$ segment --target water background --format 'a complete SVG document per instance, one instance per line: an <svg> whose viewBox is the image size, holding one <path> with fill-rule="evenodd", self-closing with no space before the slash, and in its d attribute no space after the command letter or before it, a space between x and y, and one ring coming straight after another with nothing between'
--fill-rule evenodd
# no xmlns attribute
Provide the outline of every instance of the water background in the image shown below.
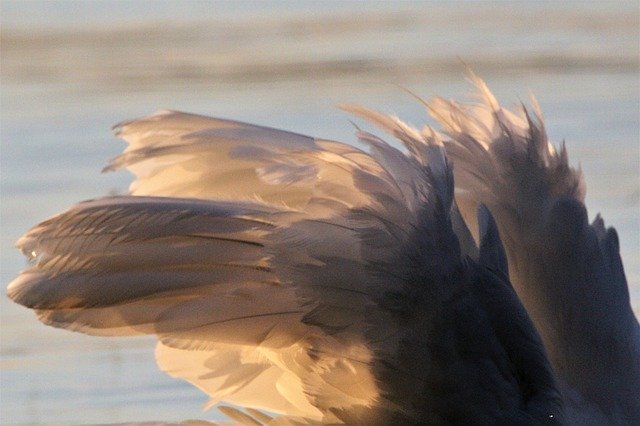
<svg viewBox="0 0 640 426"><path fill-rule="evenodd" d="M0 282L3 288L26 264L12 243L31 226L80 200L126 190L131 177L125 172L100 175L103 164L122 150L125 144L112 137L109 128L117 122L168 108L253 122L337 140L354 141L354 130L345 114L335 108L336 103L355 102L393 113L418 126L427 119L421 106L398 87L408 88L421 96L465 97L472 89L464 77L463 59L485 79L504 105L526 100L530 90L536 93L546 117L549 135L558 143L565 138L572 164L581 164L587 179L587 204L591 218L598 212L618 230L635 311L640 312L640 173L639 2L627 2L381 2L185 2L129 1L4 1L0 2L1 168ZM154 420L177 421L193 418L216 419L216 411L200 412L207 397L186 383L167 377L155 367L152 338L95 338L45 327L30 312L1 297L0 420L2 424L88 424Z"/></svg>

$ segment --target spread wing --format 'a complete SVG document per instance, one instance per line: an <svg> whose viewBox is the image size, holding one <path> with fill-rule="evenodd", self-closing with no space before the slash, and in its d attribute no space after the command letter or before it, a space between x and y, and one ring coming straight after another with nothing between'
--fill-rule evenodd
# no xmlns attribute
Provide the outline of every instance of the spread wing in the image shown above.
<svg viewBox="0 0 640 426"><path fill-rule="evenodd" d="M211 405L221 401L287 415L291 422L369 424L462 421L466 419L512 422L546 418L560 409L553 381L541 343L508 284L489 269L501 264L497 233L488 231L479 265L463 256L453 226L458 213L453 202L453 176L437 133L423 135L398 120L356 107L351 111L372 121L400 140L408 152L396 150L368 132L358 131L359 138L371 147L370 154L339 143L241 123L168 111L118 126L118 133L130 144L123 155L114 159L108 169L127 168L136 175L129 196L111 197L85 202L33 228L17 243L33 264L8 286L10 298L37 311L40 320L51 325L98 335L156 334L159 339L156 355L160 367L171 375L188 380L211 396ZM226 410L237 419L271 422L258 412ZM513 329L498 323L502 315L513 316Z"/></svg>
<svg viewBox="0 0 640 426"><path fill-rule="evenodd" d="M628 289L619 252L618 236L613 228L606 229L599 216L589 225L584 201L585 186L581 171L569 167L567 152L563 145L558 151L549 143L539 107L532 97L533 115L523 106L515 113L502 108L481 79L470 75L481 95L481 102L465 104L437 98L427 104L428 111L443 127L450 138L446 143L447 152L455 165L458 203L470 226L474 226L472 216L480 203L485 204L495 217L506 249L511 281L542 336L554 367L560 378L572 420L577 423L635 423L640 421L640 400L636 390L640 388L640 329L630 306Z"/></svg>
<svg viewBox="0 0 640 426"><path fill-rule="evenodd" d="M170 111L164 111L143 119L122 123L115 127L116 134L126 140L128 145L123 154L113 159L105 170L115 170L125 167L137 177L129 189L132 195L192 197L205 199L260 200L273 204L284 204L290 207L311 210L310 204L320 208L322 203L337 203L347 207L369 203L366 193L359 189L357 179L367 179L370 189L387 191L396 198L394 180L380 165L363 152L345 144L314 138L279 130L232 121Z"/></svg>

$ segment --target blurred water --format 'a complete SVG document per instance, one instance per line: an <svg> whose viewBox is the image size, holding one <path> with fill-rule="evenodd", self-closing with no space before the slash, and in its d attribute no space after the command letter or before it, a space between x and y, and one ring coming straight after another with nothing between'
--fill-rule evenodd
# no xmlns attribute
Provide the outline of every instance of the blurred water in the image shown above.
<svg viewBox="0 0 640 426"><path fill-rule="evenodd" d="M423 124L425 113L398 85L424 96L464 97L469 91L459 57L470 63L507 105L536 92L545 113L549 133L557 142L565 138L573 164L581 163L588 181L587 203L592 217L598 212L619 231L623 256L636 312L640 311L640 142L640 92L638 76L639 19L637 2L600 2L570 3L535 2L491 3L405 2L331 3L290 1L265 3L132 1L1 2L1 230L0 277L4 287L24 265L23 257L10 246L27 228L79 200L126 190L130 178L126 173L99 175L102 165L124 147L110 136L109 127L118 121L168 108L239 119L344 141L354 141L353 129L345 115L333 107L340 102L356 102L397 114L415 124ZM4 424L86 424L152 420L175 421L196 417L214 419L216 412L200 413L205 396L188 385L165 376L154 367L152 338L102 339L57 330L40 325L31 313L1 298L0 421Z"/></svg>

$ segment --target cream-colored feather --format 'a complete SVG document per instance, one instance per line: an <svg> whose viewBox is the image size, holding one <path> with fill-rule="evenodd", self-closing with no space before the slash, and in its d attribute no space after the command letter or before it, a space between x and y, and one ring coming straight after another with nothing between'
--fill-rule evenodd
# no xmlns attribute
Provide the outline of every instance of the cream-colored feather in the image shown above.
<svg viewBox="0 0 640 426"><path fill-rule="evenodd" d="M485 204L495 217L506 250L511 281L542 336L551 361L560 380L567 408L567 419L572 424L634 424L640 422L640 327L630 307L629 294L620 256L617 235L612 228L606 230L600 216L589 226L585 204L585 184L581 170L570 167L564 144L558 151L549 143L539 105L532 95L533 116L523 105L516 114L502 107L481 79L471 73L470 78L481 94L480 103L460 103L437 98L427 104L428 111L443 127L450 138L446 143L447 152L454 163L458 202L470 227L477 234L474 217L478 205Z"/></svg>
<svg viewBox="0 0 640 426"><path fill-rule="evenodd" d="M344 144L247 124L175 112L164 112L117 126L117 134L129 142L126 150L105 169L127 168L136 176L129 195L85 202L33 228L17 243L33 264L9 285L9 297L37 311L40 319L47 324L98 335L155 334L160 340L156 354L160 367L171 375L185 379L209 394L213 405L221 401L246 407L247 411L223 409L238 422L281 424L329 423L368 424L454 423L472 418L480 422L519 423L561 414L555 385L539 339L496 262L503 258L496 229L491 226L479 254L461 220L454 201L453 173L439 133L429 128L421 132L395 118L354 106L348 109L383 129L405 145L407 155L361 129L357 136L371 147L371 154ZM463 112L457 111L447 119L458 131L489 132L477 123L464 127ZM488 259L491 265L482 265L464 255L474 253L474 259ZM495 319L510 314L514 317L506 326ZM251 409L283 414L272 419ZM485 211L481 223L491 223Z"/></svg>

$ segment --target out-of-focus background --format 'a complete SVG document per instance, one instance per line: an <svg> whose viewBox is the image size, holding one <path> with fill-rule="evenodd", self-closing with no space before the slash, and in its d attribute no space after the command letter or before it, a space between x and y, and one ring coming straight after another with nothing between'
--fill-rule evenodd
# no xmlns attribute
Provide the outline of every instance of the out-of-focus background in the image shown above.
<svg viewBox="0 0 640 426"><path fill-rule="evenodd" d="M238 119L343 141L354 141L354 130L346 115L334 107L340 102L355 102L398 115L415 125L423 125L427 114L400 86L423 96L466 97L472 88L465 80L462 60L474 67L507 106L527 99L530 90L536 93L546 115L548 132L556 142L566 141L572 163L583 167L588 185L587 202L591 218L600 211L609 225L617 227L635 311L640 312L640 172L639 1L593 2L509 1L493 2L331 2L291 1L263 2L157 1L5 1L0 2L1 30L1 284L3 288L26 264L19 252L11 248L15 240L32 225L80 200L126 190L130 179L126 172L100 175L101 167L125 146L108 131L114 123L165 108ZM32 313L1 297L0 420L2 424L86 424L157 420L176 421L192 418L216 419L217 412L200 412L206 397L190 385L165 376L155 368L152 338L96 338L53 329L39 324Z"/></svg>

